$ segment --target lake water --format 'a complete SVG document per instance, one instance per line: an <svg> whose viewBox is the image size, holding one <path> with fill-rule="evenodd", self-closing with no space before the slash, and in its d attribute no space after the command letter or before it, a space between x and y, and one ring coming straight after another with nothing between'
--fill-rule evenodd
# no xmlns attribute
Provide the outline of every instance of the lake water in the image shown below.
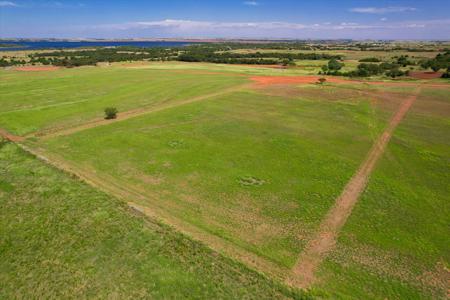
<svg viewBox="0 0 450 300"><path fill-rule="evenodd" d="M180 42L169 42L147 41L122 41L118 42L104 41L25 41L5 40L1 40L0 44L12 44L24 46L25 47L5 48L0 48L0 51L32 50L47 49L65 49L85 47L102 47L123 46L146 47L180 47L196 43Z"/></svg>

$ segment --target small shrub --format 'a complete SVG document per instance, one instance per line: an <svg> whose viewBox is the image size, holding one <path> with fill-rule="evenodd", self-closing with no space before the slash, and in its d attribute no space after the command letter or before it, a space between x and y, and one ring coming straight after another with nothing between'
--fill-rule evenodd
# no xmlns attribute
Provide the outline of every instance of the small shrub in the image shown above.
<svg viewBox="0 0 450 300"><path fill-rule="evenodd" d="M319 78L317 83L320 84L322 84L326 82L326 78Z"/></svg>
<svg viewBox="0 0 450 300"><path fill-rule="evenodd" d="M107 107L107 109L106 107L104 111L105 113L105 119L116 119L117 117L118 110L114 107Z"/></svg>

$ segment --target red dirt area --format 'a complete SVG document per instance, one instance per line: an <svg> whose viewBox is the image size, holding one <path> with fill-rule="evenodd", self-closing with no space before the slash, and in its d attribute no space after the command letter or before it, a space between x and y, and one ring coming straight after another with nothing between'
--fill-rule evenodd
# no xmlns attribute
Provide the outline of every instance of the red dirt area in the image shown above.
<svg viewBox="0 0 450 300"><path fill-rule="evenodd" d="M59 67L53 66L24 66L22 67L18 67L14 68L14 70L21 71L54 71L59 69Z"/></svg>
<svg viewBox="0 0 450 300"><path fill-rule="evenodd" d="M432 79L439 78L441 77L443 73L441 72L424 72L416 71L414 72L410 72L409 75L411 77L419 79Z"/></svg>
<svg viewBox="0 0 450 300"><path fill-rule="evenodd" d="M324 78L320 76L254 76L250 79L259 85L265 85L288 84L306 84L317 83L319 78ZM347 83L350 81L339 78L333 77L326 77L327 82L340 83Z"/></svg>
<svg viewBox="0 0 450 300"><path fill-rule="evenodd" d="M19 142L23 140L24 138L20 136L18 136L11 134L5 130L1 128L0 129L0 137L13 142Z"/></svg>

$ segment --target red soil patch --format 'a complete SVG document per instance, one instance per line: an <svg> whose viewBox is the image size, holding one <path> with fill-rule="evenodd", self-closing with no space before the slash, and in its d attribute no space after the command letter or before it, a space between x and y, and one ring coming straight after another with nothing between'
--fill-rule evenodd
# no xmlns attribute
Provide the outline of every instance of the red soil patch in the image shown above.
<svg viewBox="0 0 450 300"><path fill-rule="evenodd" d="M441 72L422 72L416 71L414 72L410 72L409 75L411 77L419 79L432 79L439 78L441 77L443 73Z"/></svg>
<svg viewBox="0 0 450 300"><path fill-rule="evenodd" d="M54 71L59 69L59 67L53 66L24 66L22 67L18 67L14 68L14 70L21 71Z"/></svg>
<svg viewBox="0 0 450 300"><path fill-rule="evenodd" d="M5 130L1 128L0 129L0 137L1 137L7 140L14 142L19 142L23 140L24 138L20 136L18 136L11 134Z"/></svg>
<svg viewBox="0 0 450 300"><path fill-rule="evenodd" d="M286 84L307 84L316 83L319 78L324 78L321 76L254 76L250 78L255 82L260 85L265 85ZM327 82L340 83L349 83L350 81L335 77L327 77Z"/></svg>

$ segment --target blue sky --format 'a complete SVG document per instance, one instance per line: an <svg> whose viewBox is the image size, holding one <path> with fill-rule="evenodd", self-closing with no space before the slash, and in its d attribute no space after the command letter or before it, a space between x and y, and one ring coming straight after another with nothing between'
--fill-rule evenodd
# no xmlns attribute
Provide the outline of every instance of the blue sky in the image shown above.
<svg viewBox="0 0 450 300"><path fill-rule="evenodd" d="M385 39L450 39L450 0L277 0L256 0L252 1L226 0L167 0L163 1L149 0L116 0L61 0L57 1L21 0L0 1L0 37L20 37L97 38L194 37L203 38L280 38L317 39L322 38Z"/></svg>

